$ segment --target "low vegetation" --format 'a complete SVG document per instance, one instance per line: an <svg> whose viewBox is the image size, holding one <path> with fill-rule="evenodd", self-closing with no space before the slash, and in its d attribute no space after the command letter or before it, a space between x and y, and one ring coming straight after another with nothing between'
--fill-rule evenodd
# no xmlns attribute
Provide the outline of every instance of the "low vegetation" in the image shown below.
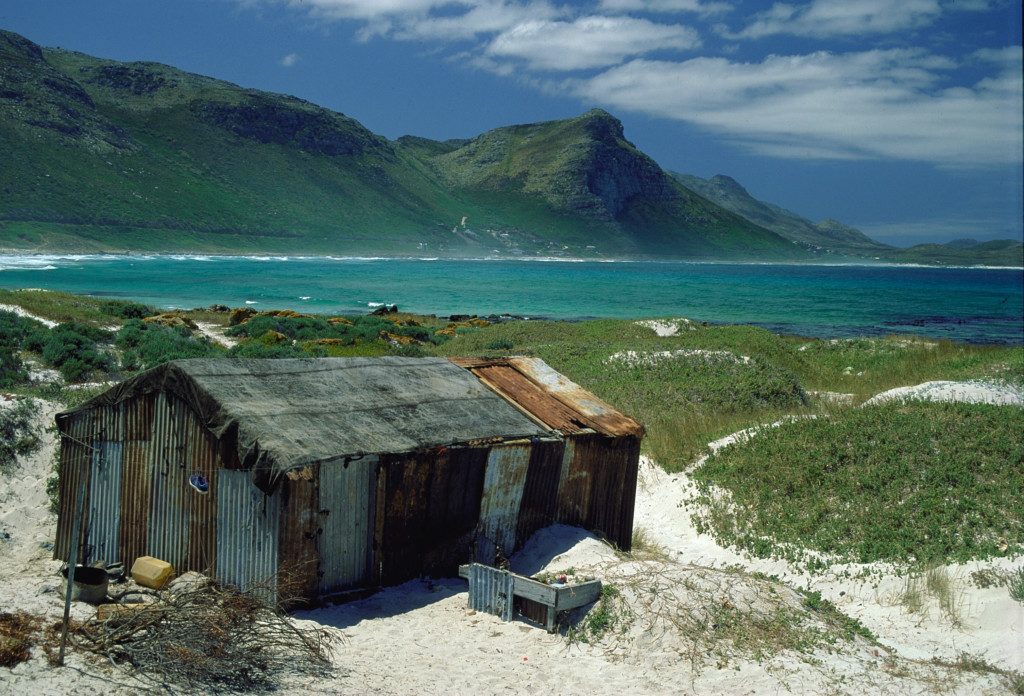
<svg viewBox="0 0 1024 696"><path fill-rule="evenodd" d="M9 312L0 312L0 376L7 375L9 390L76 403L92 392L26 383L26 363L43 363L61 371L66 380L116 380L176 358L209 357L528 355L537 357L645 425L644 451L671 472L689 468L715 438L780 421L786 425L761 429L744 446L722 448L693 473L703 494L691 511L700 530L754 555L792 558L814 569L835 561L889 561L921 568L943 562L1024 553L1024 443L1024 409L978 405L914 403L859 408L860 403L886 389L933 380L977 380L1024 389L1024 350L1019 346L977 346L916 338L820 340L778 335L750 326L711 326L677 320L677 334L662 337L644 323L616 320L568 322L456 320L392 312L348 317L308 316L285 311L258 314L214 306L153 320L146 305L35 291L0 291L0 304L14 304L58 324L52 328ZM224 344L210 339L196 321L225 334Z"/></svg>
<svg viewBox="0 0 1024 696"><path fill-rule="evenodd" d="M959 561L1003 555L1011 544L1018 553L1024 536L1024 441L1024 409L978 404L910 402L854 409L758 430L748 441L720 449L693 473L702 491L694 516L699 530L713 534L722 545L734 545L755 555L791 557L811 548L829 558L864 563L875 561L912 562Z"/></svg>

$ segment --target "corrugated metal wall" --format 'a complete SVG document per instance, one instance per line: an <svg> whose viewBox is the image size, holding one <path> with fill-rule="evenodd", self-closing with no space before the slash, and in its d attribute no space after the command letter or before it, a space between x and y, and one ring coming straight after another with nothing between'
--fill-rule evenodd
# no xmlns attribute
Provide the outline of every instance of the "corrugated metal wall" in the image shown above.
<svg viewBox="0 0 1024 696"><path fill-rule="evenodd" d="M559 482L558 503L555 521L601 533L623 550L631 549L633 515L634 511L640 440L632 437L611 438L596 434L580 434L572 437L571 447L566 450L566 465Z"/></svg>
<svg viewBox="0 0 1024 696"><path fill-rule="evenodd" d="M280 499L278 558L278 596L280 601L291 604L291 600L313 600L320 594L318 545L321 531L319 506L319 464L290 471L283 476L275 493Z"/></svg>
<svg viewBox="0 0 1024 696"><path fill-rule="evenodd" d="M457 566L469 559L475 538L488 455L486 448L458 448L407 455L382 456L377 484L376 521L374 536L374 579L381 584L394 584L423 575L438 577L457 573Z"/></svg>
<svg viewBox="0 0 1024 696"><path fill-rule="evenodd" d="M529 464L515 530L516 540L512 550L516 550L523 544L537 531L554 523L556 514L558 488L562 470L565 445L563 439L553 441L536 441L532 443Z"/></svg>
<svg viewBox="0 0 1024 696"><path fill-rule="evenodd" d="M493 564L499 551L506 557L511 555L515 549L518 518L529 467L532 448L531 442L519 444L497 446L491 449L488 459L481 503L475 561L489 565Z"/></svg>
<svg viewBox="0 0 1024 696"><path fill-rule="evenodd" d="M187 506L188 500L188 480L192 472L187 461L186 422L186 408L172 396L160 392L157 397L154 411L153 442L149 466L152 486L148 524L147 554L168 562L177 570L183 569L185 565L189 518Z"/></svg>
<svg viewBox="0 0 1024 696"><path fill-rule="evenodd" d="M171 563L177 572L189 570L212 571L215 560L217 441L200 425L184 402L156 393L77 415L67 421L62 439L60 501L55 557L67 560L79 471L89 477L85 520L86 538L83 560L132 563L140 555L151 555ZM210 494L200 495L188 485L189 476L199 470L210 482Z"/></svg>
<svg viewBox="0 0 1024 696"><path fill-rule="evenodd" d="M514 576L507 571L473 563L468 570L469 594L469 603L470 609L486 612L500 617L505 621L512 621L514 614Z"/></svg>
<svg viewBox="0 0 1024 696"><path fill-rule="evenodd" d="M218 473L216 568L216 579L222 583L236 586L244 591L254 587L264 586L276 590L276 575L278 568L278 546L280 499L278 495L267 496L252 483L249 472L222 469Z"/></svg>
<svg viewBox="0 0 1024 696"><path fill-rule="evenodd" d="M185 489L188 500L188 536L186 542L186 555L180 568L213 574L215 570L216 552L218 482L219 478L218 444L216 438L202 426L191 410L179 402L183 410L186 427L186 471L188 475L198 472L208 479L209 493L202 496L189 486Z"/></svg>
<svg viewBox="0 0 1024 696"><path fill-rule="evenodd" d="M109 565L121 560L119 550L121 514L122 442L106 441L95 441L90 473L86 539L89 555L88 561L103 560Z"/></svg>
<svg viewBox="0 0 1024 696"><path fill-rule="evenodd" d="M283 591L304 598L374 584L392 585L422 575L453 575L459 564L474 560L492 565L498 553L510 556L534 532L556 521L601 532L623 549L630 548L640 437L614 437L581 431L565 438L435 450L318 465L288 472L271 497L264 496L251 482L249 471L238 471L232 443L217 441L178 398L161 393L141 395L115 406L74 414L63 422L61 496L55 557L67 559L78 478L86 476L86 559L131 562L140 555L152 555L171 562L176 571L197 570L243 587L262 583L280 570L292 586ZM188 486L189 476L198 471L210 481L210 494L201 496Z"/></svg>
<svg viewBox="0 0 1024 696"><path fill-rule="evenodd" d="M87 481L83 509L83 531L91 528L89 515L91 494L90 485L93 475L93 461L97 442L116 442L123 439L123 409L119 407L105 407L86 413L78 414L68 422L62 440L60 463L59 510L58 526L54 550L54 558L66 561L69 557L72 527L79 481L84 476ZM82 538L84 543L78 558L79 562L88 563L99 559L92 553L95 540L90 540L86 531ZM112 491L108 490L100 494L107 499L98 501L99 510L110 510ZM97 529L110 527L110 520L99 522Z"/></svg>
<svg viewBox="0 0 1024 696"><path fill-rule="evenodd" d="M576 437L567 439L563 453L563 458L558 486L556 518L557 522L572 526L583 526L588 515L591 485L593 481L589 468L581 465L576 456L576 444L580 438Z"/></svg>

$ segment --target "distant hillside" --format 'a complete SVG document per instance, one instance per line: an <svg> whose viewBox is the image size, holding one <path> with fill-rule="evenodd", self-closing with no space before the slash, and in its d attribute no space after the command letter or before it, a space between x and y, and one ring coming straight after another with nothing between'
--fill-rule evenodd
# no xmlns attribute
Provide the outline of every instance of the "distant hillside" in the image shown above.
<svg viewBox="0 0 1024 696"><path fill-rule="evenodd" d="M41 250L278 251L315 253L567 255L801 260L805 254L788 241L688 191L624 139L621 123L605 112L593 111L574 119L499 129L468 140L440 143L410 136L391 143L344 115L292 97L252 90L155 63L121 63L39 46L16 34L0 31L0 145L6 165L0 173L0 247Z"/></svg>
<svg viewBox="0 0 1024 696"><path fill-rule="evenodd" d="M904 249L887 245L872 239L858 230L829 218L816 223L773 204L756 200L735 180L725 175L717 175L709 179L669 171L672 177L700 195L756 224L773 231L819 257L855 257L909 263L961 265L972 264L1003 266L1019 266L1024 264L1024 245L1013 240L1003 240L981 243L971 239L956 240L946 245L931 244L919 245Z"/></svg>
<svg viewBox="0 0 1024 696"><path fill-rule="evenodd" d="M885 255L886 260L908 263L919 263L949 265L963 265L968 264L992 266L1017 267L1024 267L1024 244L1013 240L997 240L981 243L976 242L968 246L961 246L955 243L963 240L956 240L947 244L922 244L903 249L896 249Z"/></svg>
<svg viewBox="0 0 1024 696"><path fill-rule="evenodd" d="M672 172L672 176L685 186L723 207L811 250L832 253L863 255L893 248L870 238L857 230L830 219L816 223L775 205L754 199L740 184L730 177L718 174L710 179Z"/></svg>

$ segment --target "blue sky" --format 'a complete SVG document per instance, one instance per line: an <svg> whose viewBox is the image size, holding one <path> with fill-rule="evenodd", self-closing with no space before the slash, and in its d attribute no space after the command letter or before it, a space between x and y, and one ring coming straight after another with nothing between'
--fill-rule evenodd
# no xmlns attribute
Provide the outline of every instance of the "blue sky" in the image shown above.
<svg viewBox="0 0 1024 696"><path fill-rule="evenodd" d="M966 237L1024 239L1022 216L1022 52L1020 0L797 0L786 3L714 0L170 0L2 0L0 26L40 43L121 61L155 61L253 88L294 95L353 117L372 131L393 139L407 133L440 140L469 137L500 126L572 117L596 106L622 119L627 138L667 169L699 176L731 175L754 196L815 220L831 217L898 246Z"/></svg>

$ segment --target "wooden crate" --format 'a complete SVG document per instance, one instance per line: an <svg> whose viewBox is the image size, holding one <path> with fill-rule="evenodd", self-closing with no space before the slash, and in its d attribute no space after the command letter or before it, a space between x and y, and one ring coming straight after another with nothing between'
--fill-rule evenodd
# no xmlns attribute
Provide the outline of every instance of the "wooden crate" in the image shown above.
<svg viewBox="0 0 1024 696"><path fill-rule="evenodd" d="M506 571L502 571L512 577L513 596L516 598L524 616L545 626L550 631L554 630L558 613L576 608L595 601L600 597L602 584L600 580L594 580L562 585L549 585L531 578ZM459 576L469 578L469 565L464 565L459 567ZM470 591L474 592L471 584Z"/></svg>

